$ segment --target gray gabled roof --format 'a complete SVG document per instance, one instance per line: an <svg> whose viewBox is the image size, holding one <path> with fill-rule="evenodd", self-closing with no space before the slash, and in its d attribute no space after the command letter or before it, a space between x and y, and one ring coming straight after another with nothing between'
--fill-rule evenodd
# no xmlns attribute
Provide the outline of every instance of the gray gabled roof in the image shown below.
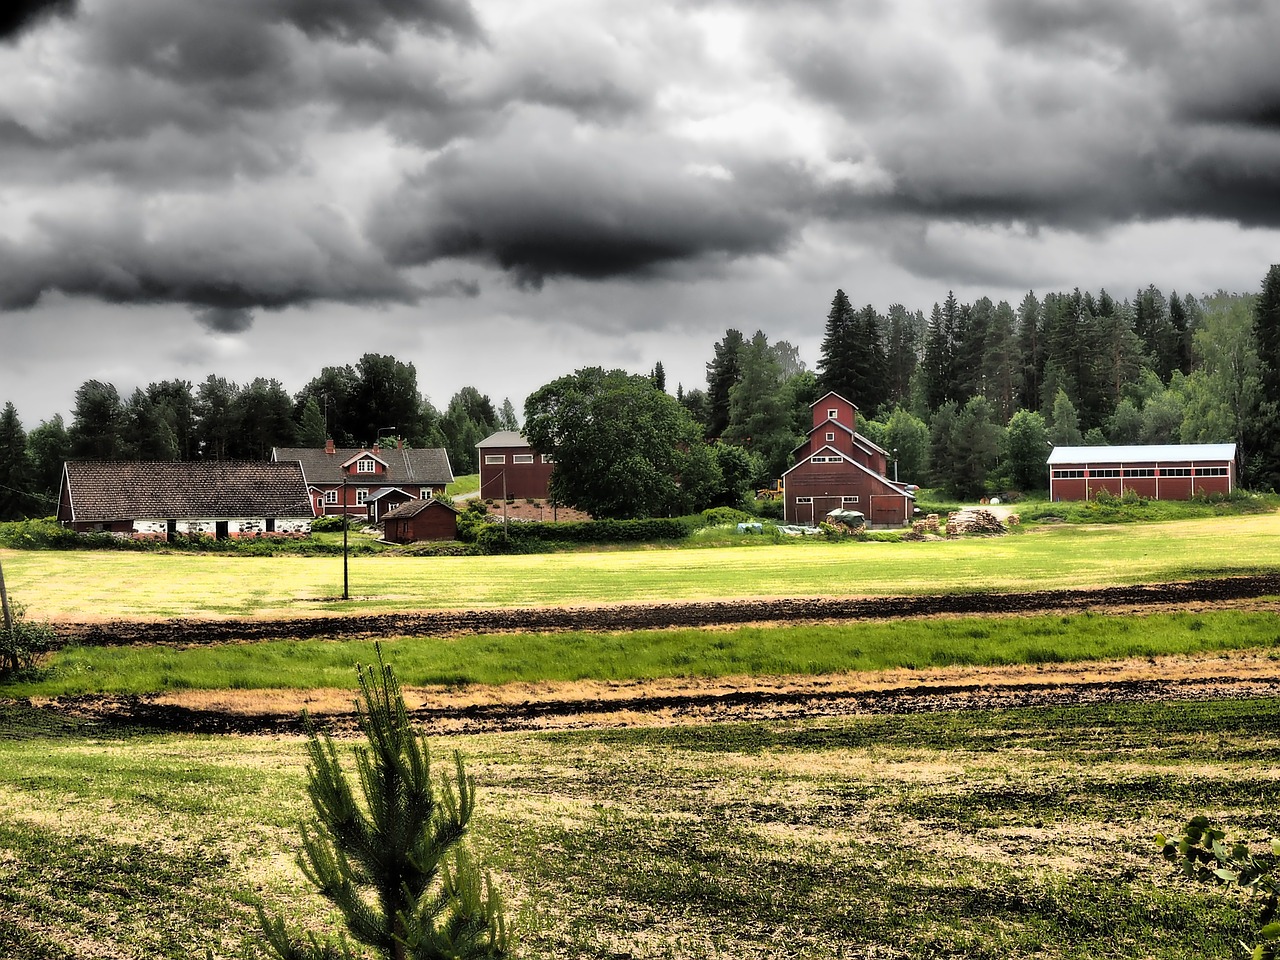
<svg viewBox="0 0 1280 960"><path fill-rule="evenodd" d="M497 431L476 444L479 449L502 447L531 447L521 432L515 431Z"/></svg>
<svg viewBox="0 0 1280 960"><path fill-rule="evenodd" d="M314 516L312 503L298 463L266 463L259 461L210 461L194 462L144 461L70 461L65 463L62 483L71 507L72 519L80 523L140 519L249 518L298 518Z"/></svg>
<svg viewBox="0 0 1280 960"><path fill-rule="evenodd" d="M1234 460L1236 453L1236 443L1218 443L1214 444L1171 444L1092 446L1059 446L1052 450L1047 461L1048 465L1086 463L1143 463L1200 461L1225 461Z"/></svg>
<svg viewBox="0 0 1280 960"><path fill-rule="evenodd" d="M331 455L323 448L274 448L273 461L299 461L307 481L312 484L340 484L343 480L388 486L408 484L439 486L453 482L454 478L446 451L442 448L381 448L376 453L366 448L337 448ZM363 452L387 464L387 472L376 476L343 473L343 465L354 459Z"/></svg>

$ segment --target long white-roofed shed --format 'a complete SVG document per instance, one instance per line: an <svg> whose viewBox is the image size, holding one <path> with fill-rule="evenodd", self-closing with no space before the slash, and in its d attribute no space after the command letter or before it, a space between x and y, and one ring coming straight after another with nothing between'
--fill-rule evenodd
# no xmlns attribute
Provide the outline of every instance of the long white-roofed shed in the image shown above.
<svg viewBox="0 0 1280 960"><path fill-rule="evenodd" d="M1053 501L1093 499L1101 490L1118 497L1131 490L1144 497L1168 500L1186 500L1198 495L1230 494L1236 486L1236 443L1215 443L1211 444L1173 444L1055 447L1049 455L1050 496Z"/></svg>

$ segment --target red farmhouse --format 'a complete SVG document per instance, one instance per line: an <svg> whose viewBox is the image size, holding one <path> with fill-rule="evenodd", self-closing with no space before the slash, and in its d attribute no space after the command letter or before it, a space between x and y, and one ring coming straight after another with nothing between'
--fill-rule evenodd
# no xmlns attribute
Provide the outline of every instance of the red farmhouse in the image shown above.
<svg viewBox="0 0 1280 960"><path fill-rule="evenodd" d="M384 539L394 543L407 543L426 540L456 540L458 511L449 504L439 500L413 499L387 512L383 518L385 525Z"/></svg>
<svg viewBox="0 0 1280 960"><path fill-rule="evenodd" d="M498 431L477 444L480 475L480 497L486 499L499 499L510 497L544 499L548 498L549 482L555 463L549 456L538 454L518 431Z"/></svg>
<svg viewBox="0 0 1280 960"><path fill-rule="evenodd" d="M324 448L274 448L271 459L277 462L299 461L319 515L344 514L370 516L369 500L384 501L392 489L403 495L392 499L429 498L441 494L453 478L446 451L440 448L409 449L398 445L393 449L384 449L375 443L371 448L336 448L330 439Z"/></svg>
<svg viewBox="0 0 1280 960"><path fill-rule="evenodd" d="M890 453L856 432L856 405L832 391L812 405L813 425L804 443L795 449L796 464L784 473L784 519L789 523L816 525L831 511L840 509L860 511L871 525L899 526L911 518L915 498L904 486L886 478Z"/></svg>
<svg viewBox="0 0 1280 960"><path fill-rule="evenodd" d="M1144 497L1167 500L1186 500L1198 494L1230 494L1234 488L1236 444L1232 443L1206 444L1056 447L1048 457L1051 501L1093 499L1102 490L1118 497L1130 489Z"/></svg>

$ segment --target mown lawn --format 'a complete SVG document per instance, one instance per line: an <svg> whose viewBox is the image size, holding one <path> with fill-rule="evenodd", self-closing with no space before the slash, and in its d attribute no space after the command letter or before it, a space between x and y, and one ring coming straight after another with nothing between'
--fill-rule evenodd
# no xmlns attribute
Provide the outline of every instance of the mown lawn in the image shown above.
<svg viewBox="0 0 1280 960"><path fill-rule="evenodd" d="M353 557L349 568L352 602L342 603L342 558L272 557L0 550L11 593L37 617L66 619L296 615L343 610L376 611L691 600L715 598L886 595L982 590L1017 591L1149 582L1271 570L1280 567L1280 513L1143 525L1037 527L1012 536L917 543L791 543L743 549L657 549L488 557Z"/></svg>
<svg viewBox="0 0 1280 960"><path fill-rule="evenodd" d="M1259 648L1272 650L1280 671L1280 625L1272 613L1224 611L1120 616L1084 614L1002 618L971 617L734 628L464 636L453 638L394 638L383 641L384 651L405 683L422 686L494 685L518 682L753 676L818 675L903 668L1061 663ZM348 685L356 664L374 662L373 640L253 642L181 648L152 646L66 648L47 659L35 677L0 683L0 697L58 696L91 693L138 694L184 690L341 688Z"/></svg>
<svg viewBox="0 0 1280 960"><path fill-rule="evenodd" d="M461 748L482 790L473 844L510 901L521 958L877 957L1230 958L1250 931L1240 902L1182 881L1160 858L1152 836L1202 811L1254 838L1275 834L1280 778L1280 700L1250 702L1155 704L436 739L436 755ZM152 736L82 726L8 707L0 728L0 955L42 960L235 958L259 955L252 904L262 902L304 928L323 929L331 917L293 865L297 822L305 813L302 743L297 738Z"/></svg>

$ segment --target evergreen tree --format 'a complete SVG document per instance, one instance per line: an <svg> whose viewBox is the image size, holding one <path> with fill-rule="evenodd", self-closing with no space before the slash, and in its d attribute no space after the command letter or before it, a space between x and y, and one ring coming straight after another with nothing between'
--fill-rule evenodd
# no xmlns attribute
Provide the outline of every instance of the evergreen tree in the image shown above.
<svg viewBox="0 0 1280 960"><path fill-rule="evenodd" d="M929 466L932 485L950 488L952 474L957 456L954 448L955 430L958 408L954 400L948 400L934 411L929 423L930 436L929 459Z"/></svg>
<svg viewBox="0 0 1280 960"><path fill-rule="evenodd" d="M1064 389L1058 388L1052 407L1052 420L1049 432L1049 440L1054 447L1063 446L1079 446L1083 439L1079 424L1079 419L1074 405Z"/></svg>
<svg viewBox="0 0 1280 960"><path fill-rule="evenodd" d="M293 446L295 442L295 424L292 416L293 402L279 380L258 377L236 392L229 414L235 430L228 447L229 457L237 459L268 460L274 446Z"/></svg>
<svg viewBox="0 0 1280 960"><path fill-rule="evenodd" d="M1261 292L1254 303L1253 323L1260 378L1260 393L1257 413L1254 418L1250 447L1257 458L1256 481L1273 488L1280 486L1280 264L1271 266L1263 280Z"/></svg>
<svg viewBox="0 0 1280 960"><path fill-rule="evenodd" d="M1109 443L1115 445L1130 445L1139 443L1141 438L1142 422L1141 411L1129 397L1123 397L1117 404L1108 423L1106 433Z"/></svg>
<svg viewBox="0 0 1280 960"><path fill-rule="evenodd" d="M520 427L519 422L514 406L509 397L504 399L499 412L498 423L499 429L510 431L519 431ZM659 362L658 369L662 366ZM658 389L665 389L663 386Z"/></svg>
<svg viewBox="0 0 1280 960"><path fill-rule="evenodd" d="M852 399L849 395L857 375L855 370L854 349L856 313L843 289L836 289L827 318L817 366L820 386L823 392L834 391Z"/></svg>
<svg viewBox="0 0 1280 960"><path fill-rule="evenodd" d="M232 458L239 428L236 406L236 398L240 387L224 378L211 374L197 387L195 396L196 438L202 459L219 461Z"/></svg>
<svg viewBox="0 0 1280 960"><path fill-rule="evenodd" d="M378 667L358 667L361 696L356 716L367 743L355 752L362 804L329 736L318 734L308 719L308 791L316 816L302 831L303 852L298 861L307 877L340 912L350 936L385 960L437 960L507 956L508 951L502 903L490 880L483 876L461 847L475 807L475 785L455 752L453 777L442 776L438 790L433 783L426 739L412 728L398 681L378 650ZM259 915L269 947L280 960L326 960L350 954L344 938L339 945L290 937L282 920L272 919L259 907Z"/></svg>
<svg viewBox="0 0 1280 960"><path fill-rule="evenodd" d="M344 413L345 427L359 445L371 445L389 432L397 436L410 436L420 415L421 397L418 391L416 369L412 363L404 363L389 355L366 353L355 364L355 379L351 384Z"/></svg>
<svg viewBox="0 0 1280 960"><path fill-rule="evenodd" d="M170 408L156 402L140 388L135 390L125 405L122 435L122 453L125 458L154 461L172 461L179 459L179 446Z"/></svg>
<svg viewBox="0 0 1280 960"><path fill-rule="evenodd" d="M1249 459L1247 428L1254 418L1260 392L1259 362L1253 339L1253 297L1219 295L1206 302L1202 321L1194 333L1195 370L1186 378L1187 400L1181 431L1182 442L1223 442L1234 440L1238 443L1237 460L1247 464Z"/></svg>
<svg viewBox="0 0 1280 960"><path fill-rule="evenodd" d="M948 322L940 305L935 302L928 325L920 371L925 403L929 410L938 410L946 401L954 399L952 393L953 387L952 372L954 365L953 344L948 331ZM954 296L950 300L954 305Z"/></svg>
<svg viewBox="0 0 1280 960"><path fill-rule="evenodd" d="M951 463L947 478L947 486L953 493L966 498L977 498L983 494L988 476L997 464L1000 451L1002 429L994 420L992 405L983 397L975 395L957 412L952 430L951 449Z"/></svg>
<svg viewBox="0 0 1280 960"><path fill-rule="evenodd" d="M455 474L474 474L478 469L476 444L499 430L498 416L489 397L480 393L475 387L467 386L455 393L445 411L440 424L445 440L444 445Z"/></svg>
<svg viewBox="0 0 1280 960"><path fill-rule="evenodd" d="M1016 321L1013 309L1007 301L1002 301L992 311L987 321L986 346L982 359L984 394L993 404L997 418L1002 423L1007 423L1016 410L1020 371L1020 358L1017 340L1015 335Z"/></svg>
<svg viewBox="0 0 1280 960"><path fill-rule="evenodd" d="M327 437L323 415L319 404L314 396L307 396L303 405L295 434L298 445L305 448L324 448Z"/></svg>
<svg viewBox="0 0 1280 960"><path fill-rule="evenodd" d="M713 360L706 365L707 379L707 389L706 393L708 413L704 422L708 439L718 439L724 432L729 422L730 392L740 379L739 356L744 340L741 332L732 328L727 330L722 340L715 345Z"/></svg>
<svg viewBox="0 0 1280 960"><path fill-rule="evenodd" d="M666 378L664 366L661 361L656 361L650 375L651 381L658 390L666 392Z"/></svg>
<svg viewBox="0 0 1280 960"><path fill-rule="evenodd" d="M58 491L60 486L64 463L68 459L70 446L68 435L61 415L57 414L48 421L44 421L27 435L27 448L30 476L29 490L33 499L33 509L39 516L52 515L56 511Z"/></svg>
<svg viewBox="0 0 1280 960"><path fill-rule="evenodd" d="M122 436L125 424L124 406L114 385L91 379L77 388L69 436L71 457L82 459L109 460L120 458L124 451Z"/></svg>
<svg viewBox="0 0 1280 960"><path fill-rule="evenodd" d="M1017 333L1019 342L1020 370L1018 393L1018 402L1023 408L1037 411L1043 408L1041 389L1045 358L1042 324L1042 312L1040 302L1033 292L1029 291L1020 304L1017 314Z"/></svg>
<svg viewBox="0 0 1280 960"><path fill-rule="evenodd" d="M12 521L25 518L33 507L30 486L30 467L27 448L27 437L13 403L7 401L0 415L0 521Z"/></svg>
<svg viewBox="0 0 1280 960"><path fill-rule="evenodd" d="M890 306L887 314L885 391L886 402L895 406L909 403L912 379L918 364L921 345L921 332L926 328L922 313L909 314L902 304L895 303Z"/></svg>

